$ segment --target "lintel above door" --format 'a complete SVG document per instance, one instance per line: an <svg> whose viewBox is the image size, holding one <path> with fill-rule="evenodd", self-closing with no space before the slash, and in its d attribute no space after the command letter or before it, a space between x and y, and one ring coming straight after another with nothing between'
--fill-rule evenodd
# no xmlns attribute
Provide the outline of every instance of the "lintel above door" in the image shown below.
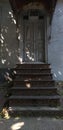
<svg viewBox="0 0 63 130"><path fill-rule="evenodd" d="M30 0L9 0L13 10L16 11L17 11L21 10L24 6L29 4L30 2L31 4L34 3L32 4L36 3L43 4L46 10L51 13L55 7L57 0L32 0L34 1Z"/></svg>

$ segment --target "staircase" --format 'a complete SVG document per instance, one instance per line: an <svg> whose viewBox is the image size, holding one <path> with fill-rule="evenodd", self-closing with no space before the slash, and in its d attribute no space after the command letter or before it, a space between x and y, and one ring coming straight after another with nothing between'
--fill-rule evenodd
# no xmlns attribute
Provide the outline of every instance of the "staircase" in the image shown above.
<svg viewBox="0 0 63 130"><path fill-rule="evenodd" d="M12 88L11 89L11 96L9 98L9 113L12 115L32 115L37 116L41 115L43 116L47 115L45 116L51 115L58 114L58 107L60 103L60 98L57 92L57 88L55 87L55 83L53 79L53 77L51 73L51 71L50 64L17 64L17 66L14 71L15 73L14 84Z"/></svg>

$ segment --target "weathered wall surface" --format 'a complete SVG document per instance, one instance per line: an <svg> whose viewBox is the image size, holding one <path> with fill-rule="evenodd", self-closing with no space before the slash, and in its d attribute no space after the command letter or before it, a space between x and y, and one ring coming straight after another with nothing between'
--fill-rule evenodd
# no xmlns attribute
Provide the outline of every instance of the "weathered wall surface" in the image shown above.
<svg viewBox="0 0 63 130"><path fill-rule="evenodd" d="M16 35L16 22L14 18L13 17L12 11L10 5L8 1L3 3L3 2L4 1L0 2L0 68L6 68L11 67L9 68L15 67L13 66L17 63L18 49L18 45Z"/></svg>
<svg viewBox="0 0 63 130"><path fill-rule="evenodd" d="M52 29L51 32L51 39L49 43L48 54L48 60L51 65L52 69L52 71L54 74L54 79L59 80L63 80L63 0L58 0L57 3L53 17L51 29Z"/></svg>

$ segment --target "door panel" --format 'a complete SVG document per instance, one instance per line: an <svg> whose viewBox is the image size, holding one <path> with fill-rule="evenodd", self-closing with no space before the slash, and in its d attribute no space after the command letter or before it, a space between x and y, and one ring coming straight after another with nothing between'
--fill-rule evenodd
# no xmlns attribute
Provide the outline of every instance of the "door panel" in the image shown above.
<svg viewBox="0 0 63 130"><path fill-rule="evenodd" d="M45 38L44 31L44 21L42 20L24 20L24 61L29 62L43 62L44 58L44 51L45 53L44 46L44 36Z"/></svg>
<svg viewBox="0 0 63 130"><path fill-rule="evenodd" d="M43 21L41 20L37 21L39 22L34 23L34 37L35 51L35 58L36 56L35 60L38 62L42 62L43 61L43 57L44 49L43 51L44 41L44 30Z"/></svg>
<svg viewBox="0 0 63 130"><path fill-rule="evenodd" d="M29 21L25 21L25 27L24 34L25 32L24 43L24 60L27 62L29 62L33 60L34 58L34 50L33 37L33 24L28 22Z"/></svg>

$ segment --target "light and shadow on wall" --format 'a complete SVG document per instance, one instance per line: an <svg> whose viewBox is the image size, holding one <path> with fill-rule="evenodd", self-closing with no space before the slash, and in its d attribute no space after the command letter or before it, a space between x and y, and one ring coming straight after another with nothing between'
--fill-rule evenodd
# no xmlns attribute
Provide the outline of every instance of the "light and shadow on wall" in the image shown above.
<svg viewBox="0 0 63 130"><path fill-rule="evenodd" d="M63 74L61 71L62 70L55 70L57 71L53 72L52 71L54 79L57 80L62 80Z"/></svg>
<svg viewBox="0 0 63 130"><path fill-rule="evenodd" d="M0 59L1 61L0 61L1 63L0 64L1 64L1 67L4 67L5 68L5 65L6 67L11 66L10 64L11 64L11 60L12 60L14 54L16 54L17 55L18 52L18 50L14 48L11 49L11 47L12 45L9 45L9 43L8 42L12 41L12 39L11 38L13 37L11 35L14 35L9 32L9 25L7 26L7 25L1 25L1 31L0 31ZM10 11L8 12L8 16L7 16L8 19L7 20L11 22L9 24L15 24L16 25L16 20L14 18L12 13L12 11ZM9 38L8 38L8 35L10 35ZM10 38L10 39L9 38ZM7 39L8 39L8 40ZM13 41L14 42L14 41ZM12 44L13 44L13 43ZM17 57L17 56L16 56Z"/></svg>
<svg viewBox="0 0 63 130"><path fill-rule="evenodd" d="M20 52L19 44L18 46L20 39L21 41L21 35L19 34L19 30L16 26L16 20L13 14L12 10L11 10L7 12L7 16L5 16L8 23L7 24L4 20L4 24L1 23L0 36L0 74L1 72L0 81L1 81L4 76L5 81L6 80L12 81L12 76L10 76L10 70L12 69L9 69L15 67L16 62L17 63L21 63L21 65L23 60L22 57L19 56ZM30 55L29 48L26 52L27 58L28 56L29 61L33 61L35 60L31 57L30 57L29 53ZM16 43L14 43L15 41L12 41L12 38L18 42ZM14 32L14 37L13 35ZM12 30L11 28L12 26ZM13 46L13 42L14 44Z"/></svg>

